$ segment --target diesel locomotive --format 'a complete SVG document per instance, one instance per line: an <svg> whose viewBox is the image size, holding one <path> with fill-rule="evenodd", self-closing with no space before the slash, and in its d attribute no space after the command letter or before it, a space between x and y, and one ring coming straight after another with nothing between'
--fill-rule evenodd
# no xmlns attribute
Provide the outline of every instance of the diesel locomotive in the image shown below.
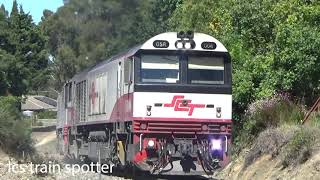
<svg viewBox="0 0 320 180"><path fill-rule="evenodd" d="M232 92L231 59L229 53L222 43L210 35L188 31L189 32L168 32L157 35L138 46L134 47L82 71L66 82L58 98L58 116L56 133L58 141L57 146L58 151L66 156L84 161L111 163L119 167L125 167L134 166L144 171L148 171L152 174L178 174L191 175L207 173L212 173L215 169L224 167L228 164L230 157L232 115Z"/></svg>

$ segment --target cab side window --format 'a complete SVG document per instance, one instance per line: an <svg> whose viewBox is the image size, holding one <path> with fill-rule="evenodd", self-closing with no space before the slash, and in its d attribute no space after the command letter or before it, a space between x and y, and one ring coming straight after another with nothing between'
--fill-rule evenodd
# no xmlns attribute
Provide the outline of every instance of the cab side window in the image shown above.
<svg viewBox="0 0 320 180"><path fill-rule="evenodd" d="M72 84L71 82L66 84L65 85L64 91L65 97L65 108L67 108L69 103L71 102L72 98Z"/></svg>
<svg viewBox="0 0 320 180"><path fill-rule="evenodd" d="M124 83L127 85L132 83L132 59L125 59L124 62Z"/></svg>

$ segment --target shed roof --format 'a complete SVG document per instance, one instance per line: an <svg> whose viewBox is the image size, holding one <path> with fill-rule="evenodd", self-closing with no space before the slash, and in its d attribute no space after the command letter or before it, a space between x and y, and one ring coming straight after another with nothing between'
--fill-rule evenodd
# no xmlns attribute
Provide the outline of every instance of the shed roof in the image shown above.
<svg viewBox="0 0 320 180"><path fill-rule="evenodd" d="M25 102L21 104L21 109L24 111L29 110L33 111L40 110L51 110L55 111L57 110L56 107L57 105L56 100L50 98L45 96L35 96L27 95L26 98Z"/></svg>

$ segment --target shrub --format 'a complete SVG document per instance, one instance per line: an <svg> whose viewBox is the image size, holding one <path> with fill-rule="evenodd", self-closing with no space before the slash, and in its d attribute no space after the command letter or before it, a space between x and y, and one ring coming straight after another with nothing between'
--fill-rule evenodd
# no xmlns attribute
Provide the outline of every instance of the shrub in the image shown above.
<svg viewBox="0 0 320 180"><path fill-rule="evenodd" d="M38 116L36 117L39 119L56 119L57 117L57 112L53 111L40 111L42 112L38 112L34 114Z"/></svg>
<svg viewBox="0 0 320 180"><path fill-rule="evenodd" d="M239 135L235 139L234 153L239 153L241 149L245 148L250 146L255 138L263 131L269 128L274 128L284 124L294 125L300 123L304 116L304 111L302 106L298 105L291 101L288 95L284 94L279 94L267 99L257 101L251 104L243 117L244 123L243 128L239 131Z"/></svg>
<svg viewBox="0 0 320 180"><path fill-rule="evenodd" d="M286 167L290 165L295 165L300 164L308 160L312 153L313 147L315 147L317 143L318 145L318 141L317 137L319 137L320 133L319 129L313 127L303 126L297 131L289 142L286 146L284 150L284 156L282 162L282 166Z"/></svg>
<svg viewBox="0 0 320 180"><path fill-rule="evenodd" d="M12 96L7 96L5 97L0 97L0 144L1 148L6 152L17 156L21 156L23 152L30 155L34 151L32 146L31 133L30 122L22 119L20 111L19 112L20 106L20 99Z"/></svg>
<svg viewBox="0 0 320 180"><path fill-rule="evenodd" d="M291 139L298 128L295 126L281 126L283 127L268 129L259 134L258 138L256 139L254 144L248 153L245 158L244 167L245 168L249 166L253 162L262 155L265 154L269 154L273 157L277 156L280 152L282 147L286 145L290 140Z"/></svg>

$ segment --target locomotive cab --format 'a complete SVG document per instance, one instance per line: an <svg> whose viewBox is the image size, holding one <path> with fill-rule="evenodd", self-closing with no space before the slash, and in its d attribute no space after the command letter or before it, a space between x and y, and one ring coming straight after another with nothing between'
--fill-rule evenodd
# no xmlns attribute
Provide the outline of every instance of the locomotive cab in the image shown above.
<svg viewBox="0 0 320 180"><path fill-rule="evenodd" d="M208 173L212 172L217 168L225 166L229 160L231 129L231 106L232 102L231 95L231 62L229 54L219 41L207 35L197 33L191 36L183 33L166 33L167 36L159 35L146 42L134 57L134 72L133 119L133 126L136 142L139 146L139 150L133 158L137 165L153 173L186 174L198 174L204 171Z"/></svg>

